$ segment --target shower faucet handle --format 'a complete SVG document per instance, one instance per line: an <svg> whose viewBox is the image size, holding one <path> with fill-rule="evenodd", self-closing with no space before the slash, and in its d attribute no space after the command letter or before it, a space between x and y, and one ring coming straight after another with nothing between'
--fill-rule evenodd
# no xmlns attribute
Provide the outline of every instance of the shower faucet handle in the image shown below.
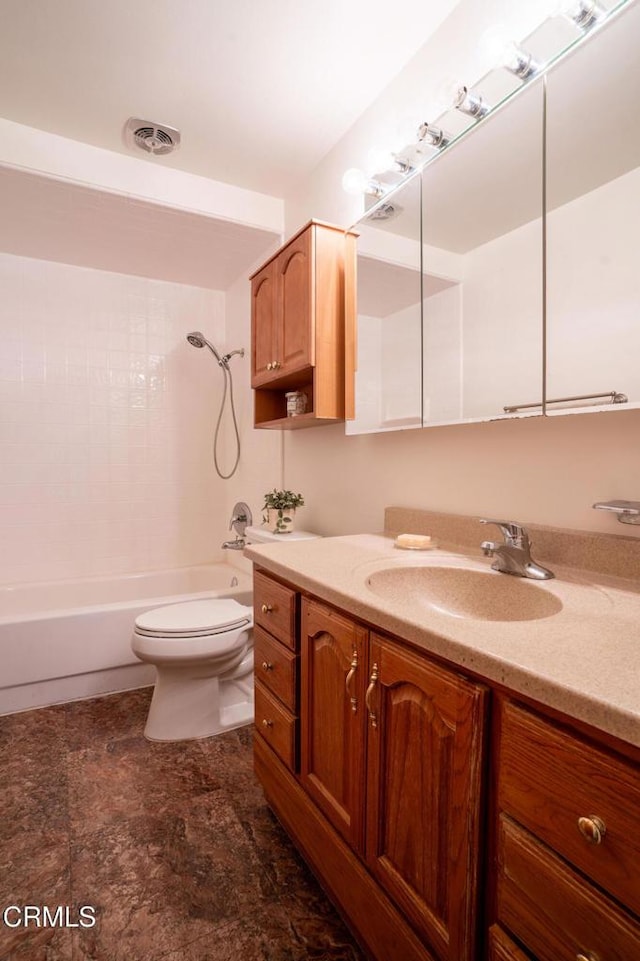
<svg viewBox="0 0 640 961"><path fill-rule="evenodd" d="M229 530L235 530L236 534L239 538L243 538L247 526L251 525L253 520L251 511L248 505L244 502L238 502L234 505L229 527Z"/></svg>

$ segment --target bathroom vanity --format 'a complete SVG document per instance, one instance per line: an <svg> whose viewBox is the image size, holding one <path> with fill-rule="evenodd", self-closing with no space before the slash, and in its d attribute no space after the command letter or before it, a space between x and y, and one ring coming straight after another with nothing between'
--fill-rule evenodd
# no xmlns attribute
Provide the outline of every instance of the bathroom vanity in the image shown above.
<svg viewBox="0 0 640 961"><path fill-rule="evenodd" d="M381 961L630 961L640 957L640 597L640 540L627 537L600 537L539 529L534 531L537 553L558 575L543 586L492 571L476 546L483 535L476 519L389 509L386 530L436 531L442 547L421 553L397 550L391 536L362 535L247 549L255 567L256 679L255 767L270 804L369 955ZM564 567L572 549L582 569Z"/></svg>

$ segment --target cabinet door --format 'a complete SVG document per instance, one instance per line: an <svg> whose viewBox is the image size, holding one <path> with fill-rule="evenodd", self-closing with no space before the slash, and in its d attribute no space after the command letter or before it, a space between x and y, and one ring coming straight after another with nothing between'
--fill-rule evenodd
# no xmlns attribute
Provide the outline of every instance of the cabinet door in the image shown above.
<svg viewBox="0 0 640 961"><path fill-rule="evenodd" d="M302 609L301 762L301 782L309 795L341 834L356 849L362 849L364 794L364 772L366 652L366 631L347 618L318 602L304 599Z"/></svg>
<svg viewBox="0 0 640 961"><path fill-rule="evenodd" d="M314 227L310 227L285 247L276 260L277 268L278 310L277 377L311 366L313 362L312 350L314 325L313 320L314 299L312 294L314 282L312 234Z"/></svg>
<svg viewBox="0 0 640 961"><path fill-rule="evenodd" d="M273 376L270 365L276 360L277 342L276 326L277 322L276 261L270 261L252 280L252 306L251 310L252 322L252 386L254 387L269 381Z"/></svg>
<svg viewBox="0 0 640 961"><path fill-rule="evenodd" d="M366 699L369 713L368 748L366 857L370 870L413 923L419 933L443 961L475 961L479 837L482 791L481 757L485 719L486 690L471 683L388 640L372 635L369 684Z"/></svg>

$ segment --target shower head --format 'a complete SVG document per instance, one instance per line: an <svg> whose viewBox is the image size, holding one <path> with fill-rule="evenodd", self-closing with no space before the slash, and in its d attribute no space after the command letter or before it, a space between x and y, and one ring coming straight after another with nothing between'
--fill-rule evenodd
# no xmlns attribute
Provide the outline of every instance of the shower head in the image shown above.
<svg viewBox="0 0 640 961"><path fill-rule="evenodd" d="M198 348L202 348L206 345L206 340L203 334L199 331L195 331L190 333L186 336L187 341L193 346Z"/></svg>
<svg viewBox="0 0 640 961"><path fill-rule="evenodd" d="M190 332L186 337L187 341L193 346L199 348L208 347L214 356L220 366L225 366L225 362L223 358L221 358L215 347L208 341L202 333L198 331Z"/></svg>

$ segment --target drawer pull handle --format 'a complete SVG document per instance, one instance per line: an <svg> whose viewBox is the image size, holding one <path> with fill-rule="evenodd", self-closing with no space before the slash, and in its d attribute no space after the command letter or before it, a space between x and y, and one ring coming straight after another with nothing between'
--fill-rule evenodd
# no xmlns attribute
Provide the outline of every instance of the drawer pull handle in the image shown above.
<svg viewBox="0 0 640 961"><path fill-rule="evenodd" d="M273 726L273 721L270 719L263 719L262 722L262 726L266 729L272 728Z"/></svg>
<svg viewBox="0 0 640 961"><path fill-rule="evenodd" d="M267 661L263 661L261 665L264 671L267 672L273 670L274 665L271 663Z"/></svg>
<svg viewBox="0 0 640 961"><path fill-rule="evenodd" d="M578 817L578 827L582 835L589 844L601 844L606 832L606 826L602 819L595 815L590 815L589 817ZM593 961L597 961L594 956Z"/></svg>
<svg viewBox="0 0 640 961"><path fill-rule="evenodd" d="M351 685L356 673L358 665L358 653L355 648L352 653L352 659L350 664L350 668L346 676L345 686L347 695L350 700L351 709L353 713L357 713L357 698L352 694Z"/></svg>
<svg viewBox="0 0 640 961"><path fill-rule="evenodd" d="M369 719L373 728L377 728L377 716L371 705L371 700L378 678L378 664L374 662L369 684L365 696L365 703L369 713Z"/></svg>
<svg viewBox="0 0 640 961"><path fill-rule="evenodd" d="M264 615L272 613L273 609L272 605L263 603L261 606L261 610Z"/></svg>

